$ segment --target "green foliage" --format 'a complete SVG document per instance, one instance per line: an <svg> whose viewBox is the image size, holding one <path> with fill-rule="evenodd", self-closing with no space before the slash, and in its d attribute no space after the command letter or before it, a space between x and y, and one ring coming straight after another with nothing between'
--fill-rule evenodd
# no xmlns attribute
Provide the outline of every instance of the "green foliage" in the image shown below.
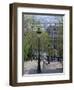
<svg viewBox="0 0 74 90"><path fill-rule="evenodd" d="M44 31L44 28L41 24L39 20L35 19L36 18L32 15L28 16L29 15L24 15L24 58L25 60L29 60L30 57L31 59L32 54L36 53L38 50L38 35L36 31L37 31L39 27L41 32L40 37L40 50L43 51L47 51L48 47L49 44L50 46L50 39L48 33Z"/></svg>
<svg viewBox="0 0 74 90"><path fill-rule="evenodd" d="M48 52L48 48L50 45L50 38L47 32L42 32L40 37L41 47L42 52L43 51Z"/></svg>
<svg viewBox="0 0 74 90"><path fill-rule="evenodd" d="M57 41L57 45L58 49L57 47L58 51L58 55L61 57L63 57L63 25L62 25L58 27L58 34Z"/></svg>
<svg viewBox="0 0 74 90"><path fill-rule="evenodd" d="M24 37L24 54L25 60L29 60L27 59L31 58L32 50L34 51L38 50L38 37L36 32L34 31L30 31L29 33L28 31ZM43 51L49 52L48 51L48 45L50 45L50 40L49 36L47 32L42 32L40 36L40 50Z"/></svg>
<svg viewBox="0 0 74 90"><path fill-rule="evenodd" d="M55 49L50 47L48 50L48 55L51 56L55 56L53 55L58 56L58 51Z"/></svg>
<svg viewBox="0 0 74 90"><path fill-rule="evenodd" d="M31 37L32 37L30 32L28 32L25 34L24 43L24 52L25 60L28 59L29 52L30 52L31 43L30 40L31 42Z"/></svg>
<svg viewBox="0 0 74 90"><path fill-rule="evenodd" d="M30 60L32 56L32 54L34 54L38 52L38 35L36 31L37 31L39 27L41 32L40 37L40 50L41 52L45 52L48 53L49 56L54 56L54 54L57 56L63 56L63 23L60 27L60 24L59 25L59 28L58 26L57 31L58 37L56 37L56 42L55 43L57 47L57 49L52 48L52 39L50 37L49 33L47 33L44 27L45 26L42 26L41 22L36 18L32 15L24 15L24 59L26 60ZM62 18L58 17L55 18L59 21L59 23L62 23L63 21Z"/></svg>

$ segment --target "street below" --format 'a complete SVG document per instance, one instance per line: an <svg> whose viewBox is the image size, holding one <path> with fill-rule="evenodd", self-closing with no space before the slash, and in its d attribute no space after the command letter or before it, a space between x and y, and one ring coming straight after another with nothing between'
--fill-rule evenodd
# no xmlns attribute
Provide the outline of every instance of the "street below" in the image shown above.
<svg viewBox="0 0 74 90"><path fill-rule="evenodd" d="M62 73L63 71L63 66L62 62L54 61L56 62L50 62L50 64L48 64L48 62L44 60L43 59L40 63L41 69L41 73L39 74L50 73ZM24 64L24 74L38 74L37 71L38 61L37 60L34 60L30 61L25 61Z"/></svg>

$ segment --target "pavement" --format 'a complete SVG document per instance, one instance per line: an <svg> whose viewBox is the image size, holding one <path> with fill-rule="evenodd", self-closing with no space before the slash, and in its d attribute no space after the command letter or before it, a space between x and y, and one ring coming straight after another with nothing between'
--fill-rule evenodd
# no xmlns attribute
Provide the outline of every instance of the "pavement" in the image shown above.
<svg viewBox="0 0 74 90"><path fill-rule="evenodd" d="M50 64L49 64L45 61L41 61L40 63L41 69L41 73L39 74L50 73L62 73L63 71L63 64L62 63L57 61L55 62L50 62ZM24 64L24 74L38 74L37 71L38 61L37 60L34 60L30 61L25 61Z"/></svg>

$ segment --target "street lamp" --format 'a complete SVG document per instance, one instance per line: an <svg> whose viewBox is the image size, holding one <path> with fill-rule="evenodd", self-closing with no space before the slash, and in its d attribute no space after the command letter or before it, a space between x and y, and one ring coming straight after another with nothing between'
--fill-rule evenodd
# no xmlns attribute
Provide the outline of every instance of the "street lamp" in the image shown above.
<svg viewBox="0 0 74 90"><path fill-rule="evenodd" d="M49 53L50 45L48 43L48 55L47 56L48 64L50 64L49 54L51 53Z"/></svg>
<svg viewBox="0 0 74 90"><path fill-rule="evenodd" d="M37 72L40 73L41 73L41 69L40 62L41 61L40 58L40 37L41 31L39 27L37 31L38 41L38 63Z"/></svg>

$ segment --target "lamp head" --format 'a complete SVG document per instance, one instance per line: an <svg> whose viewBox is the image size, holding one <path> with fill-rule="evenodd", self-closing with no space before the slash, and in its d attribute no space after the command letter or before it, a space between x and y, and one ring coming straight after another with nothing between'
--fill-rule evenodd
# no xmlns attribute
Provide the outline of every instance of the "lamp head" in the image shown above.
<svg viewBox="0 0 74 90"><path fill-rule="evenodd" d="M38 26L37 34L41 34L41 31L39 27Z"/></svg>

